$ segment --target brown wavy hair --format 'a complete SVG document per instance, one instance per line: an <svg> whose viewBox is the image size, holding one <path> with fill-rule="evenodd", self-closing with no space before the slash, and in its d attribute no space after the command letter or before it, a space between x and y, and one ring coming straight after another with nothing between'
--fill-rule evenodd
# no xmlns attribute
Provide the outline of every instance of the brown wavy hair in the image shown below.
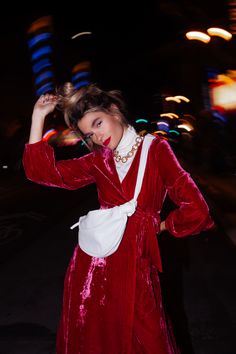
<svg viewBox="0 0 236 354"><path fill-rule="evenodd" d="M99 88L96 84L92 84L77 90L71 83L67 82L62 87L58 89L57 93L58 99L58 103L59 107L63 110L64 114L65 121L68 126L74 129L78 129L77 125L79 120L81 120L86 113L100 111L112 114L118 114L122 118L122 122L126 125L128 124L126 117L127 114L125 104L121 92L117 90L105 91Z"/></svg>
<svg viewBox="0 0 236 354"><path fill-rule="evenodd" d="M126 108L124 100L120 91L117 90L107 91L101 89L95 84L91 84L78 90L74 87L72 83L67 82L57 90L58 102L58 108L63 111L66 124L72 129L76 131L80 136L84 140L82 132L78 129L78 122L82 119L84 115L90 112L94 112L101 111L113 115L117 115L121 118L121 122L126 126L128 125ZM91 142L89 143L84 141L86 144L89 149L93 150L94 146Z"/></svg>

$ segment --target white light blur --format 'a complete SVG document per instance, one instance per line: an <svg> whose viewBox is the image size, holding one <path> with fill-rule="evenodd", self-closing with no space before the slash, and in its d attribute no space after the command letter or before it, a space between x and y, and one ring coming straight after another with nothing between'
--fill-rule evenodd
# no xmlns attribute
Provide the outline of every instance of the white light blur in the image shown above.
<svg viewBox="0 0 236 354"><path fill-rule="evenodd" d="M194 129L190 126L186 124L182 124L178 125L178 128L181 128L186 130L189 131L193 130Z"/></svg>
<svg viewBox="0 0 236 354"><path fill-rule="evenodd" d="M156 123L158 124L156 125L167 125L165 126L169 127L169 124L165 122L161 121L160 121Z"/></svg>
<svg viewBox="0 0 236 354"><path fill-rule="evenodd" d="M165 100L168 101L174 101L178 103L181 103L181 100L177 98L175 97L177 96L168 96L170 97L166 97Z"/></svg>
<svg viewBox="0 0 236 354"><path fill-rule="evenodd" d="M86 35L90 35L93 33L91 32L82 32L78 33L71 37L71 39L74 39L80 36Z"/></svg>
<svg viewBox="0 0 236 354"><path fill-rule="evenodd" d="M190 102L190 100L186 97L181 95L178 95L174 96L169 96L164 99L167 101L174 101L178 103L181 103L181 99L182 100L186 102Z"/></svg>
<svg viewBox="0 0 236 354"><path fill-rule="evenodd" d="M187 98L187 97L179 95L175 96L177 99L182 100L188 103L189 102L191 101Z"/></svg>
<svg viewBox="0 0 236 354"><path fill-rule="evenodd" d="M235 110L236 108L236 83L234 83L228 84L226 83L212 88L212 95L211 93L213 107L214 106L216 106L221 107L226 110Z"/></svg>
<svg viewBox="0 0 236 354"><path fill-rule="evenodd" d="M228 41L231 40L232 36L233 35L229 32L221 28L216 28L212 27L212 28L207 29L208 34L211 36L218 36Z"/></svg>
<svg viewBox="0 0 236 354"><path fill-rule="evenodd" d="M211 37L204 33L199 31L189 31L191 32L187 32L186 35L187 39L192 40L197 40L201 41L205 43L209 43L211 39Z"/></svg>

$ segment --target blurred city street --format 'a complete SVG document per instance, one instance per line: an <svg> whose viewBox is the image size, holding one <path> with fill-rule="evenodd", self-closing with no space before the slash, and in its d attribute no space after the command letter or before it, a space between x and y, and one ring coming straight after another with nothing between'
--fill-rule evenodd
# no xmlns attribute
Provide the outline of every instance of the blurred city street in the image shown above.
<svg viewBox="0 0 236 354"><path fill-rule="evenodd" d="M79 217L98 205L91 201L96 199L96 192L94 185L78 191L68 191L40 186L26 180L23 174L3 174L1 178L1 240L0 341L0 354L53 354L55 349L55 337L62 299L63 281L67 266L77 241L77 232L69 228ZM164 266L164 272L161 276L164 300L173 323L177 338L184 353L207 354L234 354L236 346L235 333L236 304L235 277L236 272L235 241L236 216L235 179L223 180L206 178L199 173L195 177L211 208L217 223L216 230L177 240L168 235L161 235L160 244ZM232 232L233 238L228 229L229 219ZM227 197L232 201L229 207Z"/></svg>

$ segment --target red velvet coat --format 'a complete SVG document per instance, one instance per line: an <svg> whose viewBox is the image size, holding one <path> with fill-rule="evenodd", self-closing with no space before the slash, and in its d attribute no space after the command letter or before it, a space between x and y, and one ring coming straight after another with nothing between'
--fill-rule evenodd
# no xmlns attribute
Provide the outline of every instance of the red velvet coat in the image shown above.
<svg viewBox="0 0 236 354"><path fill-rule="evenodd" d="M188 173L181 168L167 141L157 138L151 143L142 188L138 198L138 206L136 211L128 220L126 230L119 248L113 255L100 259L88 256L77 246L68 268L65 280L63 307L57 340L57 354L115 354L146 353L151 354L178 353L163 312L158 274L162 268L157 239L160 223L160 212L167 192L178 207L166 217L166 227L173 236L180 237L196 234L209 228L213 225L206 202ZM130 169L121 184L111 150L104 148L75 159L55 162L53 147L43 142L25 145L23 162L27 178L41 184L73 190L96 182L101 208L108 208L128 202L133 196L138 168L141 148L139 147Z"/></svg>

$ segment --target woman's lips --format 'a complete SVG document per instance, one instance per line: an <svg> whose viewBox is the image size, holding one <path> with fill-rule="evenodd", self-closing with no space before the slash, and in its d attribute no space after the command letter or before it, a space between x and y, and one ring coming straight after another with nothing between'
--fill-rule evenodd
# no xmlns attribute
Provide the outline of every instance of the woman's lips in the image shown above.
<svg viewBox="0 0 236 354"><path fill-rule="evenodd" d="M111 137L110 137L104 141L103 144L104 145L106 146L110 143Z"/></svg>

